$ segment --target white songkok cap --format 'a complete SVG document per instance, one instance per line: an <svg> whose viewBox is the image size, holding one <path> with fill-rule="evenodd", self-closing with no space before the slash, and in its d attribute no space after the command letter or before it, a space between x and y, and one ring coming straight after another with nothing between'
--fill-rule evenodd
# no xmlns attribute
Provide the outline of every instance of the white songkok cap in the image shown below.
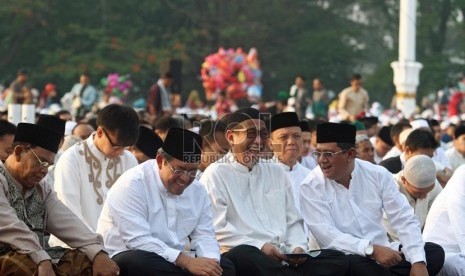
<svg viewBox="0 0 465 276"><path fill-rule="evenodd" d="M410 124L411 125L413 129L424 128L429 128L429 125L427 121L423 119L418 119L411 121Z"/></svg>
<svg viewBox="0 0 465 276"><path fill-rule="evenodd" d="M412 128L409 128L405 129L400 133L399 138L399 142L402 146L405 143L409 135L413 130Z"/></svg>
<svg viewBox="0 0 465 276"><path fill-rule="evenodd" d="M425 188L429 187L435 183L436 179L436 170L434 162L431 158L425 155L417 155L412 157L406 162L405 167L403 171L403 175L408 182L412 185L418 188Z"/></svg>

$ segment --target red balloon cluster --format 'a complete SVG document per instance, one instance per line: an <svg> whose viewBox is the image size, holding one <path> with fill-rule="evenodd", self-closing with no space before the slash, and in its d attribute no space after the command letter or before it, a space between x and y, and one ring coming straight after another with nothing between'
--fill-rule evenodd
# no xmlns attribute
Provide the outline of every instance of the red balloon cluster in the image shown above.
<svg viewBox="0 0 465 276"><path fill-rule="evenodd" d="M254 97L260 97L262 88L261 83L261 73L256 49L252 48L247 55L240 47L235 50L231 48L227 50L220 48L217 53L208 55L202 65L201 72L202 82L206 95L206 99L210 101L216 99L219 92L224 91L232 99L240 99L248 96L252 93Z"/></svg>

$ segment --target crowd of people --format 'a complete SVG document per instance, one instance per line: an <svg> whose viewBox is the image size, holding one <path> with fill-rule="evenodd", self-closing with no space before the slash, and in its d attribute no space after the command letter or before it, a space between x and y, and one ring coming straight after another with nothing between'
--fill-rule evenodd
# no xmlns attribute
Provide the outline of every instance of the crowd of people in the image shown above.
<svg viewBox="0 0 465 276"><path fill-rule="evenodd" d="M305 89L303 76L297 76L295 84L273 107L258 103L247 107L237 106L220 93L215 116L208 114L180 114L170 88L174 77L166 72L147 92L147 109L139 110L120 103L96 104L98 94L85 73L70 92L71 105L52 114L38 114L34 123L13 124L4 119L0 119L0 208L3 214L0 223L0 275L379 275L465 275L465 126L458 122L445 124L432 118L414 118L383 121L369 113L369 94L362 86L361 75L355 74L350 81L351 85L337 95L326 89L320 79L313 80L314 94ZM25 72L21 71L10 92L16 103L28 104L30 99L22 86ZM332 108L338 120L331 120ZM49 101L41 98L45 108Z"/></svg>

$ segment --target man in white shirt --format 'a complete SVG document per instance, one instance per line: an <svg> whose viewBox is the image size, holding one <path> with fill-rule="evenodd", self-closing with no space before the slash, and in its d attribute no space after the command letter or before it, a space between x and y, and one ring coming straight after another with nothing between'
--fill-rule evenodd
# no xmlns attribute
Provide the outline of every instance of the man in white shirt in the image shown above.
<svg viewBox="0 0 465 276"><path fill-rule="evenodd" d="M291 258L283 254L290 253L303 253L307 251L307 238L305 234L302 220L295 206L292 190L292 183L279 166L273 162L260 160L260 154L268 141L269 135L264 122L260 117L259 111L252 108L244 108L230 114L226 135L232 150L222 158L208 167L205 171L200 180L205 186L212 202L213 220L217 237L225 256L234 263L238 275L344 275L348 268L348 262L340 252L323 252L317 257L313 258L307 257ZM283 265L283 261L291 266Z"/></svg>
<svg viewBox="0 0 465 276"><path fill-rule="evenodd" d="M97 119L98 128L89 138L73 146L62 154L55 167L55 181L54 188L59 199L79 217L92 231L96 230L98 219L108 191L120 176L127 170L137 165L137 159L125 148L136 144L139 133L139 118L132 107L113 104L107 106L99 112ZM50 239L51 246L63 245L53 235Z"/></svg>
<svg viewBox="0 0 465 276"><path fill-rule="evenodd" d="M271 123L270 127L271 133L269 141L269 145L274 154L272 160L282 168L285 172L292 184L292 190L296 207L299 211L299 206L298 202L299 198L299 188L301 182L311 171L297 162L302 148L302 133L297 114L294 112L284 112L273 116L271 119Z"/></svg>
<svg viewBox="0 0 465 276"><path fill-rule="evenodd" d="M464 215L465 209L465 166L460 166L455 171L453 175L443 190L438 196L433 204L427 217L423 235L425 241L429 241L437 243L443 247L445 251L445 260L444 267L438 275L445 276L457 276L465 275L465 219Z"/></svg>
<svg viewBox="0 0 465 276"><path fill-rule="evenodd" d="M301 120L300 125L302 132L302 136L303 144L300 163L305 167L311 170L317 166L317 162L312 153L314 149L313 148L313 143L316 138L316 127L317 123L315 121Z"/></svg>
<svg viewBox="0 0 465 276"><path fill-rule="evenodd" d="M417 155L410 158L405 164L405 168L400 172L393 175L396 184L399 190L407 199L420 223L422 229L424 227L427 215L434 201L443 189L436 179L436 169L434 161L429 156L423 155ZM384 216L383 220L391 240L399 241L397 235Z"/></svg>
<svg viewBox="0 0 465 276"><path fill-rule="evenodd" d="M457 169L460 165L465 164L465 125L460 125L455 129L454 134L453 147L449 149L445 153L448 159L450 165L452 169L453 170Z"/></svg>
<svg viewBox="0 0 465 276"><path fill-rule="evenodd" d="M210 202L205 189L195 178L200 159L202 139L199 135L185 129L171 128L155 160L150 160L128 171L121 176L110 191L99 221L97 232L102 234L109 254L117 263L121 270L121 275L235 275L234 267L230 261L221 259L219 245L215 238ZM190 252L184 251L190 239Z"/></svg>
<svg viewBox="0 0 465 276"><path fill-rule="evenodd" d="M422 239L420 225L406 199L396 188L391 174L382 167L355 158L355 126L347 124L326 123L318 125L317 136L317 147L315 154L318 158L319 166L302 182L300 196L301 212L307 225L322 248L336 249L345 252L350 260L350 275L429 275L434 275L441 269L444 258L444 252L440 246L428 243L425 245ZM388 220L398 235L402 244L396 243L389 243L386 231L382 222L383 210Z"/></svg>

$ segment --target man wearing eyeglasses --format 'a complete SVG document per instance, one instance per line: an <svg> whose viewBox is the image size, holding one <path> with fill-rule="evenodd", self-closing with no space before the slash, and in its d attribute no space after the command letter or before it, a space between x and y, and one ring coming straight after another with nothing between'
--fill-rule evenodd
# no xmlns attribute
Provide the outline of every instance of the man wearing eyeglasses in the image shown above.
<svg viewBox="0 0 465 276"><path fill-rule="evenodd" d="M200 180L206 187L212 204L214 224L217 238L220 244L223 255L234 263L238 275L344 275L349 266L345 259L340 261L324 254L314 258L304 256L308 248L302 219L295 206L291 181L277 164L268 160L260 160L260 155L268 141L269 135L267 130L258 110L251 108L243 108L229 115L226 136L232 149L223 158L212 164L206 169ZM288 257L287 253L304 253L296 258Z"/></svg>
<svg viewBox="0 0 465 276"><path fill-rule="evenodd" d="M199 135L185 129L171 128L155 160L149 160L128 171L121 176L110 191L99 221L97 231L104 236L105 245L113 259L117 262L121 269L121 275L235 275L234 268L230 261L221 259L218 242L216 241L212 221L210 201L203 186L195 178L201 155L202 139ZM191 251L184 251L189 241Z"/></svg>
<svg viewBox="0 0 465 276"><path fill-rule="evenodd" d="M127 148L136 144L139 134L139 120L137 114L132 107L113 104L107 106L98 113L97 121L98 129L85 140L74 145L64 152L58 161L55 168L55 182L54 187L59 199L79 217L92 231L96 230L98 218L102 209L108 191L120 176L124 172L138 164L136 159ZM52 246L63 245L53 235L49 241Z"/></svg>
<svg viewBox="0 0 465 276"><path fill-rule="evenodd" d="M101 236L89 230L71 210L60 201L47 182L43 180L54 160L62 135L44 126L24 123L19 123L13 145L13 152L0 167L0 275L52 275L118 275L119 269L103 250L103 242ZM75 250L58 247L49 248L45 241L48 233L54 234Z"/></svg>
<svg viewBox="0 0 465 276"><path fill-rule="evenodd" d="M318 160L319 166L313 170L309 176L303 180L300 191L300 206L305 222L322 248L334 249L342 251L347 254L350 262L350 275L436 275L442 267L444 260L444 252L440 246L430 243L423 243L420 224L413 211L406 199L397 189L391 174L384 168L356 158L355 141L356 130L355 126L348 124L324 123L317 126L317 147L314 153ZM397 234L401 243L389 243L387 236L387 231L382 223L383 211L393 229Z"/></svg>

